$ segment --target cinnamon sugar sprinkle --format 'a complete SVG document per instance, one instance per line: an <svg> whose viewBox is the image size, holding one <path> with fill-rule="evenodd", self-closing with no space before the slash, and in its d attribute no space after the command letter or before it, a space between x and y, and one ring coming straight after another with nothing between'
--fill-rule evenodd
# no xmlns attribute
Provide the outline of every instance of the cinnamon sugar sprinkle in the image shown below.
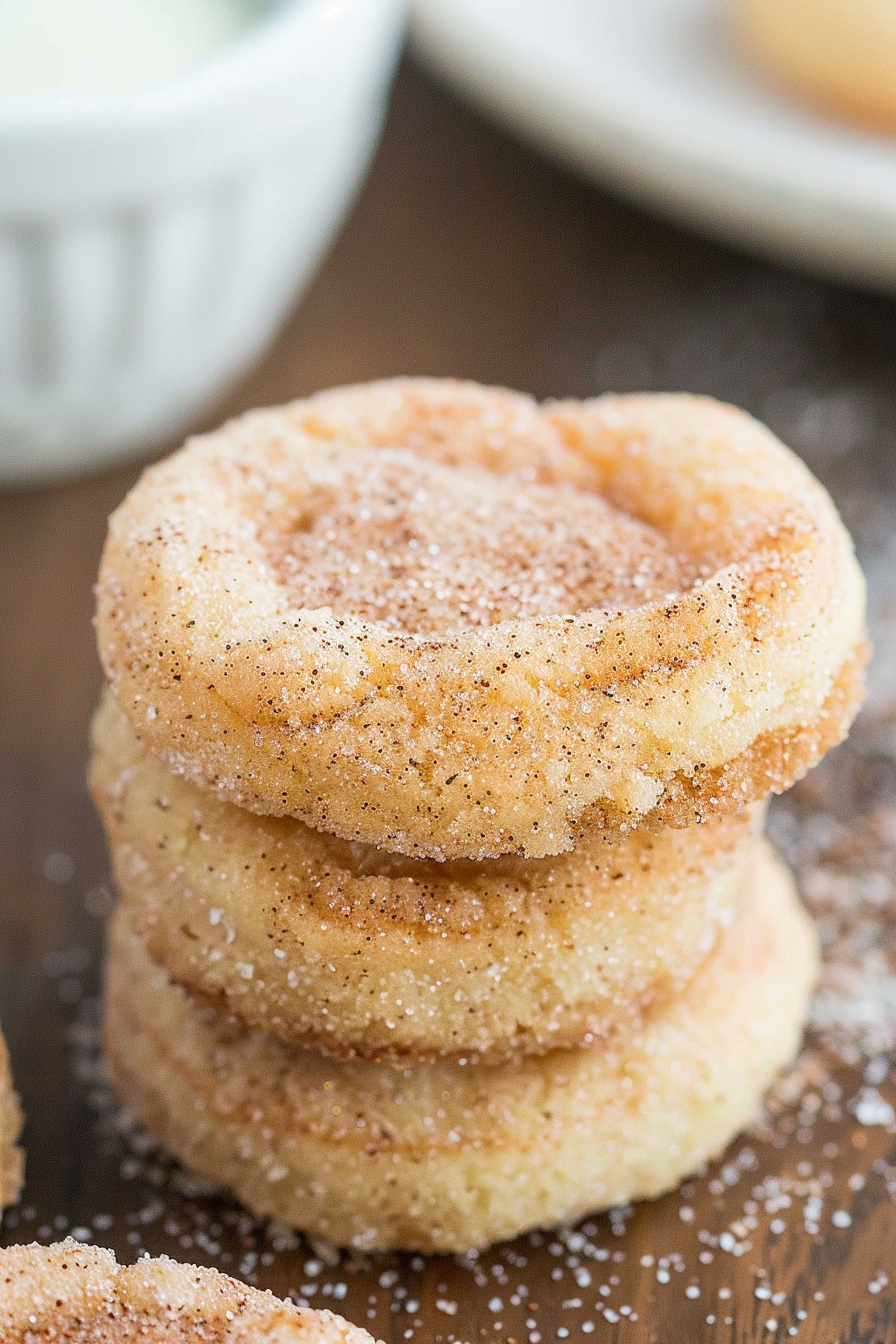
<svg viewBox="0 0 896 1344"><path fill-rule="evenodd" d="M565 485L545 484L466 466L462 472L402 450L355 450L338 453L338 473L322 467L311 478L301 517L288 533L270 531L265 538L270 561L298 608L329 608L408 633L446 635L519 617L575 614L588 609L625 610L668 597L691 586L698 573L693 562L672 552L663 534L610 505L598 495Z"/></svg>

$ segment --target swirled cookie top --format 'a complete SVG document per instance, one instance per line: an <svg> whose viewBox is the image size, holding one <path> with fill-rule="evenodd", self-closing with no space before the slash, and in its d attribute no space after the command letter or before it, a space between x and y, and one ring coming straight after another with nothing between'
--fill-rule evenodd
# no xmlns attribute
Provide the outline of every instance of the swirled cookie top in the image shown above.
<svg viewBox="0 0 896 1344"><path fill-rule="evenodd" d="M694 581L694 561L674 552L660 532L572 484L541 484L530 472L501 476L483 467L449 465L425 459L408 450L368 449L331 445L297 457L296 466L303 487L298 508L283 510L280 493L259 514L259 535L271 567L295 608L326 608L404 633L438 637L517 618L574 614L587 609L624 610L649 602L671 599Z"/></svg>

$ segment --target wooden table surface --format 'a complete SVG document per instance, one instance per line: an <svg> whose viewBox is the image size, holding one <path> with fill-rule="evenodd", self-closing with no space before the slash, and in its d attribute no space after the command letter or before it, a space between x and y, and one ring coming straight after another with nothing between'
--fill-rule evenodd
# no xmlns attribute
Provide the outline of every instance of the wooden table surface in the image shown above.
<svg viewBox="0 0 896 1344"><path fill-rule="evenodd" d="M829 946L835 1022L814 1038L799 1079L767 1125L739 1142L708 1174L656 1204L595 1218L576 1230L527 1238L471 1260L334 1257L253 1220L189 1182L120 1121L102 1082L95 1032L103 921L110 900L107 859L84 783L87 723L101 682L91 629L92 588L107 515L136 476L139 463L58 487L0 496L0 1009L27 1115L28 1178L24 1199L0 1233L9 1240L52 1239L73 1228L131 1258L144 1249L217 1264L265 1286L338 1308L388 1341L503 1341L542 1344L564 1339L885 1341L896 1340L896 1092L888 1078L894 998L887 913L896 867L896 540L896 304L763 263L658 221L572 177L495 129L406 63L400 75L382 148L362 198L314 285L271 354L208 419L336 383L404 372L466 375L553 396L650 387L702 391L741 403L773 423L825 479L854 529L870 576L879 648L872 707L852 743L777 809L773 827L801 868Z"/></svg>

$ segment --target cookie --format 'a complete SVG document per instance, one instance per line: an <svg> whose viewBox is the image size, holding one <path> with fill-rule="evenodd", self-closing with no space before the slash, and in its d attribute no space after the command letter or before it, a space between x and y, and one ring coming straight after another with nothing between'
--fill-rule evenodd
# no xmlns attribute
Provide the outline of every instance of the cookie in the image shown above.
<svg viewBox="0 0 896 1344"><path fill-rule="evenodd" d="M589 830L652 822L686 825L786 788L844 734L860 701L865 650L864 586L848 537L824 488L768 431L742 413L696 397L646 395L540 407L523 395L451 381L400 380L330 393L235 421L148 470L112 518L98 582L99 649L114 695L136 734L173 771L261 815L291 815L320 830L410 856L441 859L560 855Z"/></svg>
<svg viewBox="0 0 896 1344"><path fill-rule="evenodd" d="M820 109L896 135L896 21L890 0L738 0L735 19L739 35L757 62L780 85Z"/></svg>
<svg viewBox="0 0 896 1344"><path fill-rule="evenodd" d="M376 1057L408 1062L444 1055L503 1057L588 1042L640 1014L647 1003L672 996L688 981L734 913L761 813L748 809L682 830L666 828L584 839L575 852L555 858L436 862L410 859L324 835L295 820L259 818L172 774L138 742L108 692L96 716L91 774L95 799L107 831L118 889L149 952L177 982L280 1038L342 1056Z"/></svg>
<svg viewBox="0 0 896 1344"><path fill-rule="evenodd" d="M275 1217L333 1242L368 1249L397 1247L430 1251L461 1251L668 1190L718 1152L757 1114L763 1092L797 1049L817 966L817 937L795 894L791 878L762 842L756 842L755 865L740 915L686 989L642 1020L587 1049L560 1050L499 1065L438 1061L397 1070L371 1061L330 1061L317 1052L290 1047L217 1011L173 984L133 931L124 907L113 916L106 988L105 1049L120 1096L143 1124L187 1166L233 1191L255 1213Z"/></svg>
<svg viewBox="0 0 896 1344"><path fill-rule="evenodd" d="M49 1246L34 1244L0 1250L0 1336L5 1344L154 1344L373 1344L371 1335L330 1312L299 1308L211 1269L182 1264L166 1258L145 1258L130 1266L119 1266L112 1252L69 1240Z"/></svg>
<svg viewBox="0 0 896 1344"><path fill-rule="evenodd" d="M17 1200L21 1191L24 1168L23 1154L17 1143L22 1129L22 1116L19 1101L14 1089L5 1042L0 1033L0 1210Z"/></svg>

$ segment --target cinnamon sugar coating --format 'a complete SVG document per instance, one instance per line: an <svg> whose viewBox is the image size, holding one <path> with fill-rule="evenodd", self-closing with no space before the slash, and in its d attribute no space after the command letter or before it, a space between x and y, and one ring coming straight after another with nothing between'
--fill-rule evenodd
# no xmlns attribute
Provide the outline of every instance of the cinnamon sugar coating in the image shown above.
<svg viewBox="0 0 896 1344"><path fill-rule="evenodd" d="M23 1155L17 1143L22 1127L21 1109L13 1085L6 1045L0 1032L0 1210L18 1199L22 1185L24 1164Z"/></svg>
<svg viewBox="0 0 896 1344"><path fill-rule="evenodd" d="M234 1191L247 1206L340 1244L452 1252L486 1245L534 1226L550 1226L593 1210L666 1191L715 1154L755 1115L766 1086L796 1051L817 964L816 934L797 901L791 879L759 841L741 913L700 970L678 996L599 1044L496 1065L438 1061L397 1070L367 1061L334 1061L249 1029L176 987L133 932L123 906L112 919L104 1041L113 1076L126 1105L188 1166Z"/></svg>
<svg viewBox="0 0 896 1344"><path fill-rule="evenodd" d="M319 829L409 855L440 859L559 855L590 829L655 820L685 824L786 788L846 731L859 701L865 648L863 583L847 536L823 487L768 431L740 412L697 397L644 395L541 407L517 394L450 381L400 380L338 391L236 421L149 470L111 520L98 586L99 648L115 697L136 733L172 770L255 812L296 817Z"/></svg>
<svg viewBox="0 0 896 1344"><path fill-rule="evenodd" d="M696 575L692 558L673 553L660 532L615 509L599 496L566 484L546 484L517 473L502 475L471 465L459 469L423 459L410 450L349 448L333 445L320 454L309 474L302 519L282 515L262 528L262 543L270 566L296 609L327 609L404 634L439 638L531 617L573 614L594 608L620 611L669 598L691 585Z"/></svg>
<svg viewBox="0 0 896 1344"><path fill-rule="evenodd" d="M182 1264L166 1258L144 1259L132 1266L119 1266L112 1251L86 1246L71 1239L49 1246L34 1244L0 1250L0 1338L4 1344L334 1344L373 1344L371 1335L330 1312L299 1308L211 1269Z"/></svg>
<svg viewBox="0 0 896 1344"><path fill-rule="evenodd" d="M324 835L293 819L258 818L173 775L139 744L108 692L95 719L91 785L110 843L118 890L147 949L175 981L281 1038L341 1056L380 1057L403 1063L441 1055L504 1057L587 1042L635 1018L646 1006L679 993L732 919L761 815L759 809L714 818L703 826L592 837L561 858L438 862L410 859Z"/></svg>

